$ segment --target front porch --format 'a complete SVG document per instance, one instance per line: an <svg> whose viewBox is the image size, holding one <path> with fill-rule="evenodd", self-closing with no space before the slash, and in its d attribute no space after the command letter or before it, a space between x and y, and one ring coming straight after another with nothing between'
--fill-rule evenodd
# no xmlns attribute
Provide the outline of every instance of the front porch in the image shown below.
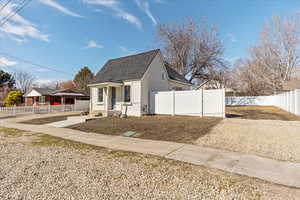
<svg viewBox="0 0 300 200"><path fill-rule="evenodd" d="M121 83L103 83L105 84L100 84L94 87L91 87L91 114L94 115L100 113L104 116L108 116L119 115L123 113L126 113L126 107L131 104L130 103L130 85L128 85Z"/></svg>

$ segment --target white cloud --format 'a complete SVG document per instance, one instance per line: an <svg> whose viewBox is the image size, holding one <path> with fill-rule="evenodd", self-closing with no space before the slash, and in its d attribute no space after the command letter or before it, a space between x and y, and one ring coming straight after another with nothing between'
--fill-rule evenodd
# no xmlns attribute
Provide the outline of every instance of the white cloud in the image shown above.
<svg viewBox="0 0 300 200"><path fill-rule="evenodd" d="M0 57L0 66L8 67L17 65L17 62L10 60L8 60L8 59L4 57Z"/></svg>
<svg viewBox="0 0 300 200"><path fill-rule="evenodd" d="M135 0L136 3L141 10L150 18L152 22L155 26L157 25L157 21L154 17L150 10L150 7L148 2L143 0Z"/></svg>
<svg viewBox="0 0 300 200"><path fill-rule="evenodd" d="M19 43L26 41L26 38L32 38L46 41L50 40L48 38L49 36L40 32L40 30L38 30L37 26L32 23L24 18L18 14L17 14L12 17L5 24L0 27L0 31L8 35L12 39L18 42ZM0 15L1 14L5 15L13 11L14 9L17 5L15 4L9 4L1 11Z"/></svg>
<svg viewBox="0 0 300 200"><path fill-rule="evenodd" d="M43 4L49 6L56 9L65 14L75 17L84 17L80 15L73 12L66 8L62 6L56 2L52 0L38 0Z"/></svg>
<svg viewBox="0 0 300 200"><path fill-rule="evenodd" d="M89 41L85 47L83 47L84 49L95 48L103 48L103 46L99 44L96 43L98 42L93 41Z"/></svg>
<svg viewBox="0 0 300 200"><path fill-rule="evenodd" d="M83 2L91 5L102 6L109 8L115 12L115 15L135 25L138 29L142 29L142 24L140 20L132 14L123 10L119 1L115 0L82 0Z"/></svg>
<svg viewBox="0 0 300 200"><path fill-rule="evenodd" d="M44 87L55 88L57 84L59 81L57 80L48 80L43 79L39 80L36 80L34 83L34 87Z"/></svg>
<svg viewBox="0 0 300 200"><path fill-rule="evenodd" d="M153 0L154 3L161 4L167 4L165 0Z"/></svg>
<svg viewBox="0 0 300 200"><path fill-rule="evenodd" d="M24 25L17 25L10 23L6 23L0 29L2 31L9 34L12 34L18 37L16 38L24 41L26 37L29 37L46 41L48 41L48 35L43 34L36 28L32 26Z"/></svg>

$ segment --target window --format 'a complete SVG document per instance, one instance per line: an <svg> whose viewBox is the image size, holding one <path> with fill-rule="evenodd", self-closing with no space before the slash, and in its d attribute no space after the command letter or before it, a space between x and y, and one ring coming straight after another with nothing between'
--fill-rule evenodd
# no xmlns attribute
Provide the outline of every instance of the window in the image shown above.
<svg viewBox="0 0 300 200"><path fill-rule="evenodd" d="M39 103L41 104L45 104L45 96L41 96L39 99Z"/></svg>
<svg viewBox="0 0 300 200"><path fill-rule="evenodd" d="M130 85L126 85L124 88L124 101L126 102L130 102L131 101L130 96L131 95L130 92L131 92L130 89Z"/></svg>
<svg viewBox="0 0 300 200"><path fill-rule="evenodd" d="M98 102L103 102L103 88L98 88Z"/></svg>

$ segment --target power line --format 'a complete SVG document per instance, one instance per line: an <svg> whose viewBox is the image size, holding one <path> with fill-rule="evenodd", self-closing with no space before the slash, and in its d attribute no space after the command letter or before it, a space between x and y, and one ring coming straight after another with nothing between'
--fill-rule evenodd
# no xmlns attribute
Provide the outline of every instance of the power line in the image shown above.
<svg viewBox="0 0 300 200"><path fill-rule="evenodd" d="M4 52L0 52L0 54L10 57L14 59L16 59L22 61L24 63L26 63L40 68L50 70L55 72L64 74L69 76L73 76L74 74L58 70L48 66L37 64L31 61L27 60L24 59L19 57L13 56L9 54Z"/></svg>
<svg viewBox="0 0 300 200"><path fill-rule="evenodd" d="M15 11L11 11L9 14L4 17L0 23L0 27L6 23L9 19L13 17L19 12L27 5L33 0L24 0L22 4L21 2L21 4Z"/></svg>
<svg viewBox="0 0 300 200"><path fill-rule="evenodd" d="M1 7L0 12L7 6L8 6L8 4L13 0L9 0L4 4L5 5Z"/></svg>

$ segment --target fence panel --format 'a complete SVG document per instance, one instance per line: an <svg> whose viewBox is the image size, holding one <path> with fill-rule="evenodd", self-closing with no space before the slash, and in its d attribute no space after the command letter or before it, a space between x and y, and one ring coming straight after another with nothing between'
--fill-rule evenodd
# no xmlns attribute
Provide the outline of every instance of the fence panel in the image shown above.
<svg viewBox="0 0 300 200"><path fill-rule="evenodd" d="M198 116L202 116L202 103L201 105L202 98L202 93L198 91L176 91L178 92L173 91L175 97L174 108L174 114L179 115L185 115Z"/></svg>
<svg viewBox="0 0 300 200"><path fill-rule="evenodd" d="M152 105L150 109L152 114L166 114L171 115L172 113L172 93L168 92L154 92L151 98L151 105Z"/></svg>
<svg viewBox="0 0 300 200"><path fill-rule="evenodd" d="M262 106L276 106L280 108L296 115L300 115L300 91L299 89L291 91L282 93L276 95L266 96L256 96L236 97L226 97L226 105L229 106L245 106L249 105Z"/></svg>
<svg viewBox="0 0 300 200"><path fill-rule="evenodd" d="M89 104L87 103L81 103L83 104L62 105L58 105L52 106L48 105L40 106L20 106L4 107L0 107L0 117L9 116L21 115L26 114L42 114L58 112L64 112L83 111L88 111L89 109Z"/></svg>
<svg viewBox="0 0 300 200"><path fill-rule="evenodd" d="M225 90L203 90L203 116L220 117L225 117Z"/></svg>
<svg viewBox="0 0 300 200"><path fill-rule="evenodd" d="M153 114L182 115L193 116L204 116L221 117L225 117L225 90L196 90L194 91L179 91L157 92L152 92L150 95L150 113Z"/></svg>

